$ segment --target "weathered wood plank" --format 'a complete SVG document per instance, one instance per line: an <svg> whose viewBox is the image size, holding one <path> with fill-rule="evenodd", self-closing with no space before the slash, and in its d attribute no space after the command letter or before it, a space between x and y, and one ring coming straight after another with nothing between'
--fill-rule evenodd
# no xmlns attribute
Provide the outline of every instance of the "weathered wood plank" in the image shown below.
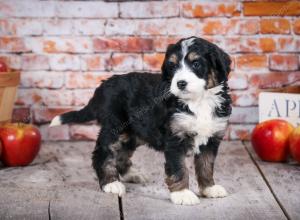
<svg viewBox="0 0 300 220"><path fill-rule="evenodd" d="M276 163L264 162L259 159L255 153L250 143L246 142L245 144L247 148L256 162L264 176L268 182L274 193L279 200L281 204L291 219L300 219L300 165L293 163Z"/></svg>
<svg viewBox="0 0 300 220"><path fill-rule="evenodd" d="M220 199L211 199L201 198L201 203L196 206L183 206L173 205L169 199L167 189L164 183L163 161L163 155L143 147L139 148L135 154L133 159L134 163L138 167L145 173L149 173L149 182L143 185L135 184L126 184L127 188L127 194L122 199L125 219L188 219L286 219L282 211L275 200L257 169L253 163L241 142L224 142L220 148L220 152L217 159L215 173L216 183L224 186L230 194L228 197ZM190 176L191 188L196 193L197 189L194 176L194 171ZM189 168L193 171L192 159L188 157Z"/></svg>
<svg viewBox="0 0 300 220"><path fill-rule="evenodd" d="M41 150L38 157L30 166L15 168L4 168L0 169L0 219L48 219L49 213L53 219L70 219L74 220L79 219L120 219L118 200L117 196L100 192L96 177L91 167L91 153L94 146L94 142L54 142L50 143L43 143Z"/></svg>

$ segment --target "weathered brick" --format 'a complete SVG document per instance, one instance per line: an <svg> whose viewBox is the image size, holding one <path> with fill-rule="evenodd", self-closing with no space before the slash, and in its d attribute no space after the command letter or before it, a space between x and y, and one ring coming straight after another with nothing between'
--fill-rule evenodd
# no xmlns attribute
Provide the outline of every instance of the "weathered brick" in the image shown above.
<svg viewBox="0 0 300 220"><path fill-rule="evenodd" d="M264 70L266 69L268 65L267 62L267 56L265 55L252 54L248 54L246 55L240 55L236 57L236 63L237 69L242 70Z"/></svg>
<svg viewBox="0 0 300 220"><path fill-rule="evenodd" d="M134 71L141 70L143 69L143 65L142 56L138 54L119 54L115 53L112 57L112 70L117 71Z"/></svg>
<svg viewBox="0 0 300 220"><path fill-rule="evenodd" d="M195 19L189 19L176 18L172 19L168 19L166 22L166 27L168 35L174 35L185 36L187 37L193 35L197 35L201 33L202 33L202 24L199 20Z"/></svg>
<svg viewBox="0 0 300 220"><path fill-rule="evenodd" d="M105 20L93 19L75 19L77 20L73 20L74 32L75 34L80 35L103 35L105 30Z"/></svg>
<svg viewBox="0 0 300 220"><path fill-rule="evenodd" d="M80 56L81 70L109 70L111 61L110 54L93 54L91 55L84 55Z"/></svg>
<svg viewBox="0 0 300 220"><path fill-rule="evenodd" d="M238 19L236 25L236 34L245 35L253 35L258 33L259 31L259 19Z"/></svg>
<svg viewBox="0 0 300 220"><path fill-rule="evenodd" d="M1 26L0 30L0 34L4 36L13 35L17 36L34 35L41 35L43 32L43 26L41 21L37 19L0 19L0 26Z"/></svg>
<svg viewBox="0 0 300 220"><path fill-rule="evenodd" d="M160 71L165 55L166 54L161 53L157 53L155 54L144 54L143 58L144 70L147 70Z"/></svg>
<svg viewBox="0 0 300 220"><path fill-rule="evenodd" d="M293 30L295 34L300 34L300 19L295 19L293 25Z"/></svg>
<svg viewBox="0 0 300 220"><path fill-rule="evenodd" d="M248 80L247 75L244 74L230 73L229 76L228 84L231 90L232 89L234 90L239 89L247 89L248 87Z"/></svg>
<svg viewBox="0 0 300 220"><path fill-rule="evenodd" d="M100 84L102 81L107 79L112 76L111 74L99 72L70 72L66 73L66 87L72 89L94 88L95 88L100 85Z"/></svg>
<svg viewBox="0 0 300 220"><path fill-rule="evenodd" d="M274 19L261 19L260 25L262 34L289 34L290 32L290 23L288 19L278 18Z"/></svg>
<svg viewBox="0 0 300 220"><path fill-rule="evenodd" d="M44 55L30 54L23 54L22 57L22 69L25 70L48 70L49 68L49 62L48 57Z"/></svg>
<svg viewBox="0 0 300 220"><path fill-rule="evenodd" d="M43 21L44 28L43 33L44 31L44 35L71 35L73 32L73 21L69 19L60 19L55 18L51 19L48 19Z"/></svg>
<svg viewBox="0 0 300 220"><path fill-rule="evenodd" d="M247 107L248 106L257 106L258 104L258 93L259 91L255 89L251 89L247 90L239 90L233 91L230 93L232 98L233 104L235 106Z"/></svg>
<svg viewBox="0 0 300 220"><path fill-rule="evenodd" d="M14 108L13 111L12 118L12 122L25 123L30 123L31 121L31 115L30 108Z"/></svg>
<svg viewBox="0 0 300 220"><path fill-rule="evenodd" d="M47 141L55 141L68 140L70 139L69 132L69 126L67 125L63 125L56 127L49 127L49 125L43 125L39 127L41 132L42 140Z"/></svg>
<svg viewBox="0 0 300 220"><path fill-rule="evenodd" d="M33 119L34 123L41 124L47 123L49 122L56 116L66 112L76 110L74 107L66 107L62 108L52 107L46 107L40 106L38 107L33 107L32 111L33 115Z"/></svg>
<svg viewBox="0 0 300 220"><path fill-rule="evenodd" d="M30 105L35 104L37 105L42 104L42 97L41 90L39 89L25 89L19 88L17 91L17 98L15 102L16 105L27 106L32 106Z"/></svg>
<svg viewBox="0 0 300 220"><path fill-rule="evenodd" d="M151 1L147 2L136 2L133 4L132 2L128 2L120 3L120 17L123 18L144 18L165 17L175 17L179 16L179 3L175 1L170 1L158 2Z"/></svg>
<svg viewBox="0 0 300 220"><path fill-rule="evenodd" d="M74 102L73 105L78 106L83 106L87 105L87 104L92 96L93 96L95 89L95 88L93 89L77 89L73 91L73 98Z"/></svg>
<svg viewBox="0 0 300 220"><path fill-rule="evenodd" d="M71 139L76 140L96 140L99 132L100 128L98 125L71 125L70 128L70 133Z"/></svg>
<svg viewBox="0 0 300 220"><path fill-rule="evenodd" d="M21 69L22 61L22 59L20 55L14 54L0 54L0 60L5 62L9 68L13 69L17 69L17 70Z"/></svg>
<svg viewBox="0 0 300 220"><path fill-rule="evenodd" d="M64 84L64 73L62 72L39 71L38 71L22 71L21 76L21 87L32 88L49 88L56 89L61 88Z"/></svg>
<svg viewBox="0 0 300 220"><path fill-rule="evenodd" d="M300 50L300 39L297 39L293 37L280 37L278 40L278 51L283 52L299 52ZM299 46L297 46L297 42L299 42Z"/></svg>
<svg viewBox="0 0 300 220"><path fill-rule="evenodd" d="M156 51L161 52L165 52L167 48L167 47L169 44L173 44L177 42L180 38L181 37L157 37L156 39L155 37L153 44Z"/></svg>
<svg viewBox="0 0 300 220"><path fill-rule="evenodd" d="M153 49L153 40L151 39L136 37L125 37L121 38L96 38L93 40L94 50L96 52L108 52L112 51L131 52L137 52L152 51Z"/></svg>
<svg viewBox="0 0 300 220"><path fill-rule="evenodd" d="M205 19L203 23L203 28L202 30L203 34L208 35L213 35L217 34L219 35L223 35L227 34L230 30L230 28L234 28L235 26L236 25L231 25L230 21L226 19ZM232 20L231 22L236 22L236 20ZM233 29L232 32L234 31Z"/></svg>
<svg viewBox="0 0 300 220"><path fill-rule="evenodd" d="M57 1L56 15L59 17L68 18L103 18L118 17L118 7L117 3L109 3L97 1Z"/></svg>
<svg viewBox="0 0 300 220"><path fill-rule="evenodd" d="M253 1L255 2L245 2L243 3L244 15L247 16L281 16L286 15L290 16L295 15L300 15L300 2L296 1L287 1L289 2L283 1L278 2L272 1L261 1L263 2L257 1Z"/></svg>
<svg viewBox="0 0 300 220"><path fill-rule="evenodd" d="M258 121L258 107L233 107L232 109L232 113L229 119L229 122L232 123L257 123Z"/></svg>
<svg viewBox="0 0 300 220"><path fill-rule="evenodd" d="M273 70L290 71L297 70L299 67L298 57L297 55L289 54L279 54L277 55L271 55L270 58L270 69Z"/></svg>
<svg viewBox="0 0 300 220"><path fill-rule="evenodd" d="M63 54L54 54L49 56L49 62L51 71L52 70L60 70L58 71L67 70L80 70L80 59L77 55Z"/></svg>
<svg viewBox="0 0 300 220"><path fill-rule="evenodd" d="M294 83L300 80L300 71L295 71L297 72L273 72L266 74L255 74L251 75L249 82L250 82L251 86L257 87L265 89L266 88L275 88L280 87Z"/></svg>
<svg viewBox="0 0 300 220"><path fill-rule="evenodd" d="M235 16L240 14L240 9L239 4L234 2L232 3L227 3L211 2L207 3L203 2L197 3L199 2L184 2L183 1L181 10L184 17L210 17L214 16L215 17L220 16L224 16L228 17Z"/></svg>
<svg viewBox="0 0 300 220"><path fill-rule="evenodd" d="M27 49L22 38L16 37L0 37L0 52L27 52L30 50L28 49Z"/></svg>
<svg viewBox="0 0 300 220"><path fill-rule="evenodd" d="M252 132L255 126L254 124L233 124L229 125L229 127L230 132L229 137L230 140L250 140Z"/></svg>
<svg viewBox="0 0 300 220"><path fill-rule="evenodd" d="M274 39L272 38L260 38L259 41L260 48L262 52L272 52L276 51L276 43Z"/></svg>
<svg viewBox="0 0 300 220"><path fill-rule="evenodd" d="M72 91L68 90L58 89L60 90L51 90L45 89L41 91L42 98L43 100L43 104L47 106L69 106L73 105L73 96Z"/></svg>

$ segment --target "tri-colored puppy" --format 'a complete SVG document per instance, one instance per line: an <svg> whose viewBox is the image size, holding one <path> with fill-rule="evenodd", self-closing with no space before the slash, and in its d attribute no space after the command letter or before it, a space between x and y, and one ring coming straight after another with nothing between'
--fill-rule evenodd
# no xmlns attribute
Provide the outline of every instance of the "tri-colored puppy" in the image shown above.
<svg viewBox="0 0 300 220"><path fill-rule="evenodd" d="M105 192L117 194L121 196L125 193L125 185L120 181L128 181L139 182L144 180L143 176L134 171L130 159L136 148L142 143L148 143L148 146L164 153L165 163L166 183L170 191L170 197L173 203L185 205L197 204L200 200L195 193L189 190L188 170L185 165L185 156L190 149L194 152L194 160L197 178L201 195L208 197L223 197L228 194L223 187L214 183L213 174L214 163L218 150L219 145L223 137L231 110L231 102L227 82L231 60L225 52L215 45L203 39L195 37L190 37L168 46L162 69L162 75L147 73L131 73L123 75L114 76L102 83L96 90L89 102L82 110L65 113L56 117L51 121L51 126L69 123L79 123L96 119L101 124L101 128L92 157L93 165L99 179L100 186Z"/></svg>

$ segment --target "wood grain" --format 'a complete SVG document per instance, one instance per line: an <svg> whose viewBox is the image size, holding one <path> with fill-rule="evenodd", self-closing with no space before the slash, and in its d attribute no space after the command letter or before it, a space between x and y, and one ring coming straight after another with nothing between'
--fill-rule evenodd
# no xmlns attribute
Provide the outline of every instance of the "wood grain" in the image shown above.
<svg viewBox="0 0 300 220"><path fill-rule="evenodd" d="M286 219L278 204L275 200L257 169L251 160L247 152L241 142L224 142L221 147L216 164L215 175L216 183L224 186L228 191L230 195L222 199L213 199L201 198L201 204L194 206L180 206L172 204L169 198L169 194L164 183L163 165L164 161L162 155L142 147L138 149L133 159L136 166L149 175L149 182L143 185L139 184L126 184L128 193L122 200L125 218L130 220L137 219ZM193 171L191 172L191 189L196 192L198 191ZM193 170L192 158L188 158L189 163L188 167Z"/></svg>
<svg viewBox="0 0 300 220"><path fill-rule="evenodd" d="M276 163L264 162L259 159L255 153L250 143L246 142L245 144L248 150L251 154L273 191L275 195L279 200L284 209L287 213L288 216L292 219L300 219L300 165L295 163Z"/></svg>

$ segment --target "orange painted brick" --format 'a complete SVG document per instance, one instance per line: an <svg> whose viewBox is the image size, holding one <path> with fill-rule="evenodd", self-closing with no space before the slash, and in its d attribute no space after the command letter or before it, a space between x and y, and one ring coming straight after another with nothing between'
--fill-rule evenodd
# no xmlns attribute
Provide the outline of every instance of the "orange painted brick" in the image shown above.
<svg viewBox="0 0 300 220"><path fill-rule="evenodd" d="M270 58L270 69L272 70L291 71L297 70L299 67L298 57L297 55L289 54L281 54L279 55L271 55Z"/></svg>
<svg viewBox="0 0 300 220"><path fill-rule="evenodd" d="M154 54L144 54L143 58L144 70L148 70L159 71L161 68L165 55L166 54L161 53L158 53Z"/></svg>
<svg viewBox="0 0 300 220"><path fill-rule="evenodd" d="M93 88L96 88L102 81L107 79L112 76L111 74L98 72L70 72L66 73L66 80L65 85L66 83L66 88L73 89Z"/></svg>
<svg viewBox="0 0 300 220"><path fill-rule="evenodd" d="M263 69L267 67L267 57L266 55L248 54L247 55L243 55L237 56L236 61L236 65L238 69L243 70L259 69Z"/></svg>
<svg viewBox="0 0 300 220"><path fill-rule="evenodd" d="M118 54L114 53L112 57L112 70L117 71L121 71L126 72L131 71L142 70L143 68L143 63L142 56L139 54Z"/></svg>
<svg viewBox="0 0 300 220"><path fill-rule="evenodd" d="M230 24L228 20L220 19L206 19L203 23L203 28L202 30L203 34L210 35L219 34L223 35L227 33L230 27Z"/></svg>
<svg viewBox="0 0 300 220"><path fill-rule="evenodd" d="M87 55L83 55L80 57L81 69L82 70L106 70L110 69L110 54L91 54Z"/></svg>
<svg viewBox="0 0 300 220"><path fill-rule="evenodd" d="M296 71L294 72L288 72L290 73L282 72L273 72L266 74L254 74L250 77L249 81L252 86L264 89L269 88L275 88L280 87L291 84L300 80L300 71Z"/></svg>
<svg viewBox="0 0 300 220"><path fill-rule="evenodd" d="M293 30L295 34L300 34L300 19L295 19L295 20L293 24Z"/></svg>
<svg viewBox="0 0 300 220"><path fill-rule="evenodd" d="M178 37L158 37L153 40L153 45L154 49L158 52L165 52L167 48L167 47L169 44L173 44L177 42L180 38Z"/></svg>
<svg viewBox="0 0 300 220"><path fill-rule="evenodd" d="M286 15L291 16L296 15L300 15L300 2L298 1L282 1L278 2L270 1L255 1L253 2L244 2L243 5L243 11L245 16L281 16Z"/></svg>
<svg viewBox="0 0 300 220"><path fill-rule="evenodd" d="M184 2L182 5L182 12L184 17L207 17L222 16L226 16L228 17L238 15L240 14L240 9L238 3L220 3L216 2L204 3L200 3Z"/></svg>
<svg viewBox="0 0 300 220"><path fill-rule="evenodd" d="M238 20L236 26L237 24L237 34L246 35L253 35L258 33L259 31L259 19L245 19L241 20Z"/></svg>
<svg viewBox="0 0 300 220"><path fill-rule="evenodd" d="M276 19L261 19L260 25L261 29L261 33L266 34L289 34L290 32L290 23L288 19L278 18Z"/></svg>
<svg viewBox="0 0 300 220"><path fill-rule="evenodd" d="M299 50L300 50L300 47L297 48L296 42L298 42L293 38L295 37L280 37L278 40L278 51L283 52L295 52Z"/></svg>
<svg viewBox="0 0 300 220"><path fill-rule="evenodd" d="M274 39L272 38L260 38L259 41L260 47L263 52L272 52L276 51L276 43Z"/></svg>

